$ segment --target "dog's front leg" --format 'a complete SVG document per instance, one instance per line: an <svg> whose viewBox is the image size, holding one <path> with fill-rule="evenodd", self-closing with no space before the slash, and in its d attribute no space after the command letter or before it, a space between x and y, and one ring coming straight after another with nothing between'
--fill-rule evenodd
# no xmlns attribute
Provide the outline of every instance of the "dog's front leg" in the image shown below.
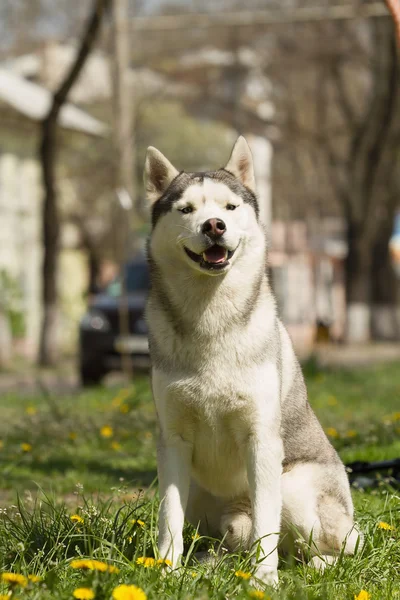
<svg viewBox="0 0 400 600"><path fill-rule="evenodd" d="M256 571L256 577L268 584L278 584L278 579L277 567L278 563L278 554L277 549L279 536L282 500L281 499L281 477L283 449L279 433L275 434L269 433L266 439L257 432L250 436L248 451L248 477L253 519L252 544L260 540L260 555Z"/></svg>
<svg viewBox="0 0 400 600"><path fill-rule="evenodd" d="M160 495L159 534L159 541L158 545L160 557L171 561L174 569L178 564L183 551L183 533L184 518L188 497L192 455L192 446L179 438L167 441L161 440L158 449L158 472Z"/></svg>

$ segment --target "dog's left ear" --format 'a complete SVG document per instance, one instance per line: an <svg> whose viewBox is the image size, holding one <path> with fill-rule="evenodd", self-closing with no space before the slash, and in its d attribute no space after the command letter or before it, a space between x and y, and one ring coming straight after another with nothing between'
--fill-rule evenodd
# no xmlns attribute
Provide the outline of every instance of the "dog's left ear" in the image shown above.
<svg viewBox="0 0 400 600"><path fill-rule="evenodd" d="M247 187L255 193L256 189L253 162L253 160L250 148L247 142L243 136L240 136L237 140L234 146L229 160L225 168L225 170L229 171Z"/></svg>

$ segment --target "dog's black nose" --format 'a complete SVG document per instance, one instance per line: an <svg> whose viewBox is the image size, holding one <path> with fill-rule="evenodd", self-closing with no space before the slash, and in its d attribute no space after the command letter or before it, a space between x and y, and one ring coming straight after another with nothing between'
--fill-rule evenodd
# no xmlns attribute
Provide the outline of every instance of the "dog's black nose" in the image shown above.
<svg viewBox="0 0 400 600"><path fill-rule="evenodd" d="M226 230L226 226L224 222L220 219L212 218L204 222L202 226L202 233L206 235L211 238L216 238L222 236Z"/></svg>

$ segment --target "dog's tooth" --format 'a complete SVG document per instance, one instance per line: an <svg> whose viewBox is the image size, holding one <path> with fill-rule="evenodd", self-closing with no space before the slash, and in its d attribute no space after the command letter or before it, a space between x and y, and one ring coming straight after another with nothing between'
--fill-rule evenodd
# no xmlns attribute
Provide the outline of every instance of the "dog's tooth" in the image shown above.
<svg viewBox="0 0 400 600"><path fill-rule="evenodd" d="M203 255L203 259L206 263L207 261L207 259L206 252L203 252L203 253L202 257Z"/></svg>

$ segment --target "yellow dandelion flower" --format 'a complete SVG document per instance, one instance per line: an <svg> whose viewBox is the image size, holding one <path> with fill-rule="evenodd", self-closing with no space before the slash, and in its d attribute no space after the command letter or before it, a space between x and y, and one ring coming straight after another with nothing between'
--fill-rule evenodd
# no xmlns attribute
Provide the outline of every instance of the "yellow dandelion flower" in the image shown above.
<svg viewBox="0 0 400 600"><path fill-rule="evenodd" d="M113 573L117 574L121 571L120 570L118 567L111 565L108 566L108 571L109 573Z"/></svg>
<svg viewBox="0 0 400 600"><path fill-rule="evenodd" d="M133 536L128 536L127 539L128 543L132 543L133 538L131 537Z"/></svg>
<svg viewBox="0 0 400 600"><path fill-rule="evenodd" d="M394 423L396 421L400 421L400 412L395 412L395 413L391 415L391 419Z"/></svg>
<svg viewBox="0 0 400 600"><path fill-rule="evenodd" d="M21 443L21 446L20 446L23 452L30 452L32 449L32 445L28 443Z"/></svg>
<svg viewBox="0 0 400 600"><path fill-rule="evenodd" d="M73 597L79 600L93 600L95 597L94 591L92 589L83 587L81 588L76 588L73 592Z"/></svg>
<svg viewBox="0 0 400 600"><path fill-rule="evenodd" d="M10 585L19 585L23 587L27 585L28 581L26 577L17 573L5 572L1 574L1 580L6 583Z"/></svg>
<svg viewBox="0 0 400 600"><path fill-rule="evenodd" d="M333 427L329 427L325 429L326 434L330 437L335 438L339 437L339 434L337 430Z"/></svg>
<svg viewBox="0 0 400 600"><path fill-rule="evenodd" d="M112 450L119 451L121 449L121 445L120 443L116 441L112 441L110 446Z"/></svg>
<svg viewBox="0 0 400 600"><path fill-rule="evenodd" d="M172 566L172 561L168 559L158 559L156 562L157 565L161 567L162 566Z"/></svg>
<svg viewBox="0 0 400 600"><path fill-rule="evenodd" d="M108 571L109 567L106 563L97 560L91 559L79 559L71 561L71 567L75 569L80 569L104 572Z"/></svg>
<svg viewBox="0 0 400 600"><path fill-rule="evenodd" d="M338 403L338 401L336 397L332 395L330 396L329 396L327 400L327 404L330 406L336 406Z"/></svg>
<svg viewBox="0 0 400 600"><path fill-rule="evenodd" d="M108 425L104 425L100 430L100 434L102 437L107 439L112 437L114 432L112 427Z"/></svg>
<svg viewBox="0 0 400 600"><path fill-rule="evenodd" d="M365 590L361 590L358 595L354 595L354 600L370 600L371 598L371 594Z"/></svg>
<svg viewBox="0 0 400 600"><path fill-rule="evenodd" d="M191 539L195 541L196 540L197 540L201 537L199 533L196 532L195 534L191 536Z"/></svg>
<svg viewBox="0 0 400 600"><path fill-rule="evenodd" d="M84 522L84 520L80 515L74 514L70 516L70 520L76 523L83 524Z"/></svg>
<svg viewBox="0 0 400 600"><path fill-rule="evenodd" d="M37 408L34 406L30 405L26 407L25 412L29 415L35 415L37 412Z"/></svg>
<svg viewBox="0 0 400 600"><path fill-rule="evenodd" d="M113 590L112 595L113 600L147 600L147 597L145 593L141 588L134 585L119 585Z"/></svg>
<svg viewBox="0 0 400 600"><path fill-rule="evenodd" d="M237 570L236 572L235 570L235 576L242 579L246 580L250 579L251 575L251 573L242 571L241 570Z"/></svg>
<svg viewBox="0 0 400 600"><path fill-rule="evenodd" d="M194 571L193 571L190 573L192 578L193 578L197 577L197 573Z"/></svg>
<svg viewBox="0 0 400 600"><path fill-rule="evenodd" d="M267 600L269 600L269 597L266 597L264 592L260 590L251 590L248 595L249 595L250 598L262 600L262 599Z"/></svg>
<svg viewBox="0 0 400 600"><path fill-rule="evenodd" d="M385 522L381 521L378 524L378 528L382 529L383 530L387 530L391 531L395 529L395 527Z"/></svg>
<svg viewBox="0 0 400 600"><path fill-rule="evenodd" d="M31 575L28 575L28 580L34 583L40 582L41 581L41 577L33 574L29 574Z"/></svg>
<svg viewBox="0 0 400 600"><path fill-rule="evenodd" d="M347 437L352 438L356 437L358 434L357 430L351 429L347 431L346 434Z"/></svg>
<svg viewBox="0 0 400 600"><path fill-rule="evenodd" d="M10 599L12 595L11 593L7 594L0 594L0 600L10 600Z"/></svg>
<svg viewBox="0 0 400 600"><path fill-rule="evenodd" d="M133 519L129 522L133 525L137 525L143 528L145 527L145 522L143 520L139 519Z"/></svg>
<svg viewBox="0 0 400 600"><path fill-rule="evenodd" d="M156 561L154 558L150 557L140 557L136 560L136 564L144 566L146 568L153 567L156 565Z"/></svg>
<svg viewBox="0 0 400 600"><path fill-rule="evenodd" d="M76 440L77 438L77 433L75 432L69 432L68 436L70 440Z"/></svg>
<svg viewBox="0 0 400 600"><path fill-rule="evenodd" d="M126 404L121 404L120 408L120 412L124 414L126 414L128 413L130 409L128 405Z"/></svg>

